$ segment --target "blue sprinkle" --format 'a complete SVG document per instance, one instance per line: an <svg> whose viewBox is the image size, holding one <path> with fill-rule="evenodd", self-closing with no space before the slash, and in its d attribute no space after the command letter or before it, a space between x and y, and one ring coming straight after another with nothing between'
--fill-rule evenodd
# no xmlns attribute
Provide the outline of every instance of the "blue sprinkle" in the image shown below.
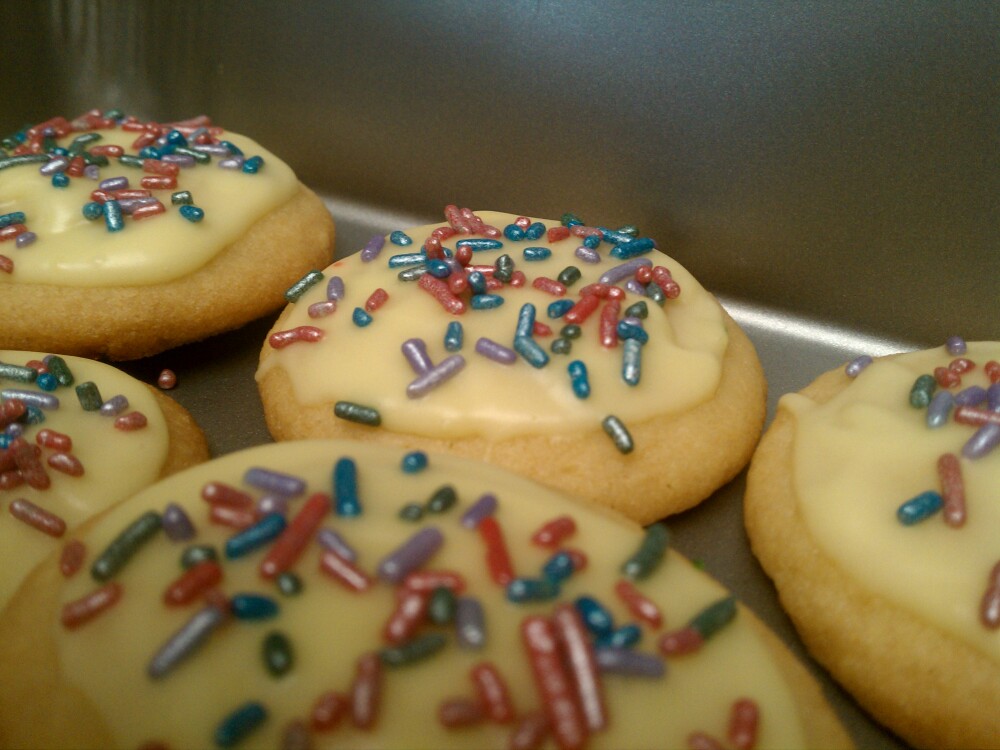
<svg viewBox="0 0 1000 750"><path fill-rule="evenodd" d="M464 335L462 324L457 321L453 321L448 324L444 339L444 345L447 351L454 352L461 350L463 345Z"/></svg>
<svg viewBox="0 0 1000 750"><path fill-rule="evenodd" d="M617 334L620 339L633 339L642 344L648 343L648 334L641 326L622 320L617 324Z"/></svg>
<svg viewBox="0 0 1000 750"><path fill-rule="evenodd" d="M26 223L26 216L24 212L18 211L0 215L0 229L14 224L22 224Z"/></svg>
<svg viewBox="0 0 1000 750"><path fill-rule="evenodd" d="M286 520L281 514L274 513L266 516L258 522L230 537L225 544L225 554L227 558L232 559L238 558L250 553L269 543L278 537L286 527Z"/></svg>
<svg viewBox="0 0 1000 750"><path fill-rule="evenodd" d="M582 243L584 247L592 250L596 250L599 246L601 242L601 235L597 234L592 234L585 237Z"/></svg>
<svg viewBox="0 0 1000 750"><path fill-rule="evenodd" d="M633 623L630 623L598 637L594 642L595 647L610 648L628 648L633 646L641 640L642 632L639 626Z"/></svg>
<svg viewBox="0 0 1000 750"><path fill-rule="evenodd" d="M91 201L85 204L82 208L82 215L89 220L95 220L102 217L104 214L104 206L98 202Z"/></svg>
<svg viewBox="0 0 1000 750"><path fill-rule="evenodd" d="M935 491L926 491L914 497L900 505L897 511L897 518L903 525L913 525L926 519L942 508L944 503L941 495Z"/></svg>
<svg viewBox="0 0 1000 750"><path fill-rule="evenodd" d="M244 152L237 146L228 140L224 140L219 143L228 150L231 155L236 156L243 156Z"/></svg>
<svg viewBox="0 0 1000 750"><path fill-rule="evenodd" d="M337 514L341 516L357 516L361 514L362 510L358 495L357 476L357 466L354 460L346 457L338 460L334 467L333 476L334 503Z"/></svg>
<svg viewBox="0 0 1000 750"><path fill-rule="evenodd" d="M586 399L590 394L590 387L586 365L581 360L574 360L568 364L567 368L571 381L571 385L575 395L581 399Z"/></svg>
<svg viewBox="0 0 1000 750"><path fill-rule="evenodd" d="M393 255L388 259L388 268L401 268L420 264L424 264L427 259L425 253L421 252L409 253Z"/></svg>
<svg viewBox="0 0 1000 750"><path fill-rule="evenodd" d="M204 218L204 210L196 206L188 204L180 206L179 211L180 215L187 220L195 224Z"/></svg>
<svg viewBox="0 0 1000 750"><path fill-rule="evenodd" d="M656 246L655 241L651 238L638 238L625 243L617 244L610 252L610 256L620 259L630 259L651 252Z"/></svg>
<svg viewBox="0 0 1000 750"><path fill-rule="evenodd" d="M173 129L166 136L167 143L173 146L187 146L188 142L186 137L180 131Z"/></svg>
<svg viewBox="0 0 1000 750"><path fill-rule="evenodd" d="M518 319L515 331L515 338L522 337L526 337L530 338L533 334L536 315L536 307L531 303L526 303L519 309Z"/></svg>
<svg viewBox="0 0 1000 750"><path fill-rule="evenodd" d="M43 391L53 391L57 388L59 384L56 378L53 374L46 372L38 375L35 382Z"/></svg>
<svg viewBox="0 0 1000 750"><path fill-rule="evenodd" d="M60 172L52 175L51 182L52 186L58 188L64 188L68 186L70 181L69 177L64 173Z"/></svg>
<svg viewBox="0 0 1000 750"><path fill-rule="evenodd" d="M164 153L159 149L152 146L148 146L139 151L138 156L142 159L160 159Z"/></svg>
<svg viewBox="0 0 1000 750"><path fill-rule="evenodd" d="M524 239L533 241L539 239L545 234L546 228L544 224L540 222L534 222L524 231Z"/></svg>
<svg viewBox="0 0 1000 750"><path fill-rule="evenodd" d="M589 596L580 596L575 600L574 604L583 621L586 628L594 635L600 637L611 633L614 628L613 618L609 610L595 599Z"/></svg>
<svg viewBox="0 0 1000 750"><path fill-rule="evenodd" d="M456 242L456 247L459 248L464 246L468 247L474 252L489 250L499 249L503 247L503 243L499 240L493 239L463 239Z"/></svg>
<svg viewBox="0 0 1000 750"><path fill-rule="evenodd" d="M405 232L398 230L391 232L389 239L391 243L400 246L407 246L412 244L413 242L412 238L408 236Z"/></svg>
<svg viewBox="0 0 1000 750"><path fill-rule="evenodd" d="M259 156L254 156L244 160L242 167L242 172L249 174L257 174L264 165L264 160Z"/></svg>
<svg viewBox="0 0 1000 750"><path fill-rule="evenodd" d="M214 740L217 746L225 748L232 747L253 731L267 719L267 711L262 704L252 701L244 704L225 717L216 728L214 735Z"/></svg>
<svg viewBox="0 0 1000 750"><path fill-rule="evenodd" d="M402 462L402 470L406 473L417 473L426 469L429 463L427 454L422 451L414 451L404 455Z"/></svg>
<svg viewBox="0 0 1000 750"><path fill-rule="evenodd" d="M483 294L487 293L488 289L486 276L481 271L472 271L467 274L467 280L470 289L473 295Z"/></svg>
<svg viewBox="0 0 1000 750"><path fill-rule="evenodd" d="M356 307L352 314L352 320L355 325L359 327L367 327L373 320L372 316L360 307Z"/></svg>
<svg viewBox="0 0 1000 750"><path fill-rule="evenodd" d="M566 312L574 306L574 301L569 299L562 299L550 303L547 308L547 316L552 319L556 319L561 317L566 314Z"/></svg>
<svg viewBox="0 0 1000 750"><path fill-rule="evenodd" d="M430 259L426 261L426 268L428 273L437 278L442 279L446 278L451 274L452 270L450 266L444 261L437 259Z"/></svg>
<svg viewBox="0 0 1000 750"><path fill-rule="evenodd" d="M542 571L544 577L556 582L560 582L568 578L575 572L575 568L572 557L568 552L562 551L556 553L545 562Z"/></svg>
<svg viewBox="0 0 1000 750"><path fill-rule="evenodd" d="M532 247L528 247L523 250L523 257L525 261L540 261L548 259L552 254L550 248L533 246Z"/></svg>
<svg viewBox="0 0 1000 750"><path fill-rule="evenodd" d="M470 305L472 309L479 310L494 309L501 306L505 300L502 295L490 294L478 294L470 298Z"/></svg>
<svg viewBox="0 0 1000 750"><path fill-rule="evenodd" d="M532 338L524 336L517 336L514 340L513 348L519 354L530 364L536 368L542 368L548 363L549 358L544 349L539 345Z"/></svg>
<svg viewBox="0 0 1000 750"><path fill-rule="evenodd" d="M272 618L278 615L280 608L276 600L264 595L248 593L241 593L233 596L230 600L230 609L234 617L243 620L256 620Z"/></svg>
<svg viewBox="0 0 1000 750"><path fill-rule="evenodd" d="M525 237L524 230L515 224L508 224L503 231L503 235L508 239L512 241L522 241Z"/></svg>

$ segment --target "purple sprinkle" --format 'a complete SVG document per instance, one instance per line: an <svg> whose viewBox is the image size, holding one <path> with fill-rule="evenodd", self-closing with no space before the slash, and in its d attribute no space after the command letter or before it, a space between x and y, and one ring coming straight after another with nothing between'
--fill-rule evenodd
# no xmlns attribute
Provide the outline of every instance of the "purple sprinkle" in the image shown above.
<svg viewBox="0 0 1000 750"><path fill-rule="evenodd" d="M432 526L428 526L419 530L400 546L380 561L377 569L379 578L389 583L396 584L401 583L407 575L428 561L437 551L443 543L444 539L440 530Z"/></svg>
<svg viewBox="0 0 1000 750"><path fill-rule="evenodd" d="M384 247L385 239L384 235L376 235L371 238L360 252L362 262L369 262L376 259Z"/></svg>
<svg viewBox="0 0 1000 750"><path fill-rule="evenodd" d="M39 173L45 176L50 176L65 171L69 164L69 158L58 155L53 157L39 168Z"/></svg>
<svg viewBox="0 0 1000 750"><path fill-rule="evenodd" d="M603 672L643 677L660 678L664 676L666 672L665 662L657 656L625 648L601 647L594 650L595 660L599 669Z"/></svg>
<svg viewBox="0 0 1000 750"><path fill-rule="evenodd" d="M273 514L278 514L283 516L287 515L289 504L289 499L286 495L269 493L264 495L257 501L256 508L259 516L265 516Z"/></svg>
<svg viewBox="0 0 1000 750"><path fill-rule="evenodd" d="M196 531L189 516L183 508L175 503L168 503L162 515L162 526L168 538L172 541L184 541L194 538Z"/></svg>
<svg viewBox="0 0 1000 750"><path fill-rule="evenodd" d="M54 395L32 391L19 389L4 389L0 391L0 401L12 399L22 400L26 405L37 407L41 409L51 410L58 409L60 405L59 399Z"/></svg>
<svg viewBox="0 0 1000 750"><path fill-rule="evenodd" d="M338 300L343 299L345 292L345 287L343 279L338 276L333 276L328 280L326 296L328 300Z"/></svg>
<svg viewBox="0 0 1000 750"><path fill-rule="evenodd" d="M599 263L601 259L599 253L594 249L589 248L583 245L577 247L574 254L578 258L584 262L592 264Z"/></svg>
<svg viewBox="0 0 1000 750"><path fill-rule="evenodd" d="M652 267L652 261L647 258L634 258L615 266L606 272L598 279L598 283L607 284L617 284L618 282L633 276L640 267Z"/></svg>
<svg viewBox="0 0 1000 750"><path fill-rule="evenodd" d="M967 350L966 342L962 337L956 336L950 336L946 341L946 348L949 354L956 356L960 356L965 354Z"/></svg>
<svg viewBox="0 0 1000 750"><path fill-rule="evenodd" d="M464 648L479 649L485 645L486 638L485 617L482 605L479 600L468 596L463 596L456 599L455 621L456 637L459 646Z"/></svg>
<svg viewBox="0 0 1000 750"><path fill-rule="evenodd" d="M315 319L325 317L336 311L337 304L336 300L326 300L310 304L307 310L309 317Z"/></svg>
<svg viewBox="0 0 1000 750"><path fill-rule="evenodd" d="M980 427L965 444L962 449L962 454L965 458L972 459L978 459L984 457L997 447L1000 442L1000 424L990 423Z"/></svg>
<svg viewBox="0 0 1000 750"><path fill-rule="evenodd" d="M37 234L30 231L26 231L16 237L15 244L17 248L22 248L27 247L34 243L37 239Z"/></svg>
<svg viewBox="0 0 1000 750"><path fill-rule="evenodd" d="M298 477L264 468L258 467L252 467L247 469L243 477L243 481L252 486L265 491L289 497L294 497L304 493L306 486L305 481Z"/></svg>
<svg viewBox="0 0 1000 750"><path fill-rule="evenodd" d="M132 214L136 208L146 205L157 204L161 202L154 196L144 196L146 197L126 198L119 199L119 203L123 212L128 215Z"/></svg>
<svg viewBox="0 0 1000 750"><path fill-rule="evenodd" d="M927 408L926 417L926 423L928 427L933 428L941 427L946 424L951 413L954 403L954 398L950 391L944 390L939 390L933 397Z"/></svg>
<svg viewBox="0 0 1000 750"><path fill-rule="evenodd" d="M194 144L192 149L201 153L204 153L214 157L223 158L230 156L230 152L228 148L221 144Z"/></svg>
<svg viewBox="0 0 1000 750"><path fill-rule="evenodd" d="M317 540L323 547L333 552L348 562L354 562L357 558L357 553L337 531L327 527L323 527L317 533Z"/></svg>
<svg viewBox="0 0 1000 750"><path fill-rule="evenodd" d="M641 296L645 296L646 292L645 286L634 278L629 278L624 285L627 292Z"/></svg>
<svg viewBox="0 0 1000 750"><path fill-rule="evenodd" d="M196 163L194 157L188 154L175 154L167 154L162 157L161 161L174 164L183 169L194 167Z"/></svg>
<svg viewBox="0 0 1000 750"><path fill-rule="evenodd" d="M986 390L986 402L989 409L993 411L1000 411L1000 382L990 385Z"/></svg>
<svg viewBox="0 0 1000 750"><path fill-rule="evenodd" d="M98 180L100 176L100 167L96 164L89 164L84 167L83 172L84 176L92 180Z"/></svg>
<svg viewBox="0 0 1000 750"><path fill-rule="evenodd" d="M515 351L485 337L482 337L477 340L475 347L476 352L498 363L508 365L513 364L516 360L517 356Z"/></svg>
<svg viewBox="0 0 1000 750"><path fill-rule="evenodd" d="M169 638L155 655L146 669L150 677L159 678L165 675L200 646L216 628L226 620L226 615L217 605L208 605L197 612L177 631Z"/></svg>
<svg viewBox="0 0 1000 750"><path fill-rule="evenodd" d="M416 374L421 375L425 374L433 368L433 363L427 351L426 344L422 339L416 338L405 340L401 346L402 352L413 370Z"/></svg>
<svg viewBox="0 0 1000 750"><path fill-rule="evenodd" d="M100 413L105 416L116 416L120 414L129 407L129 400L123 395L119 394L109 399L103 403L99 409Z"/></svg>
<svg viewBox="0 0 1000 750"><path fill-rule="evenodd" d="M980 386L972 385L955 394L954 401L956 406L977 406L985 401L987 397L987 391Z"/></svg>
<svg viewBox="0 0 1000 750"><path fill-rule="evenodd" d="M24 433L24 425L16 422L9 424L6 428L4 432L12 438L16 438L22 436Z"/></svg>
<svg viewBox="0 0 1000 750"><path fill-rule="evenodd" d="M848 362L845 368L845 373L848 377L855 378L866 368L873 363L873 359L868 355L862 355Z"/></svg>
<svg viewBox="0 0 1000 750"><path fill-rule="evenodd" d="M101 190L110 191L125 189L129 188L129 181L127 176L117 176L102 180L98 184L98 186Z"/></svg>
<svg viewBox="0 0 1000 750"><path fill-rule="evenodd" d="M243 165L244 159L240 156L232 156L218 161L218 166L223 169L237 170L241 170Z"/></svg>
<svg viewBox="0 0 1000 750"><path fill-rule="evenodd" d="M421 397L453 377L464 369L466 362L463 356L459 354L455 354L446 358L411 382L407 387L407 396L412 399Z"/></svg>
<svg viewBox="0 0 1000 750"><path fill-rule="evenodd" d="M475 529L483 519L494 514L496 510L498 503L496 496L490 492L483 495L467 509L460 519L461 526L468 529Z"/></svg>

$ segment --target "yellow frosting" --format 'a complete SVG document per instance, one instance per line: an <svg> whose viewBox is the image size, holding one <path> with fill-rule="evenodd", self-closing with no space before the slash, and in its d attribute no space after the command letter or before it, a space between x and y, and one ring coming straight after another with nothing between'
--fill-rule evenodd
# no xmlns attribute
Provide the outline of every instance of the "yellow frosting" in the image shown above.
<svg viewBox="0 0 1000 750"><path fill-rule="evenodd" d="M378 409L385 429L424 435L481 436L551 433L593 428L610 413L627 422L682 412L712 397L719 383L722 359L728 341L719 304L677 261L655 250L646 256L653 264L667 267L683 291L661 308L650 299L629 292L621 302L619 320L631 304L644 299L650 314L641 324L650 337L641 354L641 381L629 386L622 378L622 343L608 350L598 342L600 307L582 324L583 336L573 341L570 355L552 354L548 348L566 322L548 317L547 306L559 298L531 287L535 277L555 279L566 266L576 266L583 274L562 299L579 300L578 290L622 262L607 255L611 245L602 242L600 263L588 264L573 255L581 240L575 236L550 244L545 236L535 241L504 241L503 249L474 252L471 263L491 266L505 252L528 279L523 287L504 286L502 306L453 316L415 282L399 281L399 269L388 267L389 256L418 251L437 224L406 230L414 244L402 247L387 241L378 259L365 263L357 253L324 269L325 277L288 310L277 327L284 330L307 325L321 329L325 336L319 343L298 342L276 351L265 343L258 378L276 366L289 374L297 401L311 406L345 399ZM445 329L452 320L463 325L465 368L445 384L419 398L408 398L407 385L417 377L399 348L409 338L423 339L434 365L452 354L444 346ZM534 337L550 356L549 364L538 370L519 356L512 365L499 364L474 351L480 336L512 349L519 312L527 302L536 307L536 320L551 327L554 335ZM346 292L333 315L310 319L307 307L326 298L327 281L335 275L344 279ZM353 324L351 314L379 287L390 296L365 328ZM592 394L585 400L575 397L566 366L575 359L586 363ZM517 217L509 214L478 212L485 222L501 229ZM525 261L522 250L531 246L550 248L552 255L543 261ZM453 250L460 234L443 243ZM559 222L534 219L552 228Z"/></svg>
<svg viewBox="0 0 1000 750"><path fill-rule="evenodd" d="M39 174L39 164L32 163L0 170L0 214L19 211L26 215L26 227L39 237L32 245L18 249L12 240L1 244L0 251L16 263L13 274L0 273L0 286L5 283L48 284L67 286L135 286L168 282L199 269L246 232L254 222L292 197L298 188L295 175L285 163L251 139L226 131L220 137L237 145L248 158L259 154L265 163L256 175L219 167L217 157L210 163L180 169L176 188L151 191L166 207L166 213L138 220L126 216L123 230L109 233L103 218L90 221L81 212L100 180L126 175L132 188L138 188L145 173L141 168L123 166L112 156L97 181L84 177L72 178L66 188L53 188L50 178ZM204 218L195 224L183 218L171 203L172 192L190 190L195 205L205 211ZM96 131L103 137L91 145L112 144L123 146L128 154L138 153L131 145L138 134L117 129ZM58 142L65 146L81 133L76 132Z"/></svg>
<svg viewBox="0 0 1000 750"><path fill-rule="evenodd" d="M125 395L130 405L128 411L139 411L147 417L147 427L130 432L114 428L114 417L83 411L73 386L58 388L50 393L59 399L59 409L44 411L45 421L25 428L24 437L33 444L40 429L49 429L69 436L73 442L71 453L79 459L85 469L82 476L74 478L45 465L52 484L47 490L36 490L25 484L10 490L0 490L0 549L4 555L0 578L0 610L14 592L24 576L41 559L63 544L72 529L88 517L133 494L158 479L168 451L168 439L165 419L148 388L119 370L90 360L66 356L65 360L77 383L93 381L105 400L120 394ZM61 540L45 534L15 518L9 512L10 503L21 497L61 517L67 524L67 532ZM43 353L0 350L0 363L23 365L31 359L42 360ZM12 388L42 392L37 386L0 379L0 389ZM43 447L41 459L43 464L53 450Z"/></svg>
<svg viewBox="0 0 1000 750"><path fill-rule="evenodd" d="M447 635L446 647L423 662L384 670L378 723L370 733L354 728L349 717L331 733L314 735L314 747L506 747L510 726L491 724L449 730L437 723L436 710L445 699L475 696L468 670L487 659L500 669L519 716L541 706L520 638L518 625L527 614L550 613L555 603L511 604L487 573L480 534L460 526L460 515L486 491L498 495L497 513L518 575L537 576L552 552L529 543L530 535L545 522L564 513L576 519L577 531L564 545L585 551L589 565L564 583L561 602L587 593L605 603L619 626L634 620L612 591L621 563L636 551L643 537L641 528L606 512L573 503L546 489L488 466L432 454L428 469L412 475L400 471L401 451L338 441L303 441L264 446L229 455L168 478L111 511L86 529L85 542L95 554L144 511L162 511L169 501L184 506L199 531L192 542L171 542L162 531L145 545L116 577L124 593L115 607L74 631L63 630L54 612L50 625L63 678L85 693L119 747L133 748L155 739L177 748L211 746L214 729L229 713L250 700L267 708L268 719L241 742L240 747L278 747L283 730L294 718L307 721L315 699L329 690L348 692L359 655L382 648L381 630L394 606L394 588L376 578L378 562L422 527L435 526L444 534L444 544L424 568L460 571L468 585L462 595L478 598L486 610L486 646L477 650L458 646L451 626L423 626ZM223 562L223 593L256 593L273 597L281 609L276 618L259 621L234 620L214 632L203 646L164 677L154 680L145 673L152 656L202 605L169 608L162 603L163 590L181 574L180 557L187 544L214 544L221 551L231 531L209 523L199 489L206 481L224 481L257 494L240 479L249 467L265 467L297 475L309 483L308 493L330 490L331 468L341 456L357 461L362 515L352 518L327 515L322 524L338 531L358 552L357 565L377 581L367 593L354 593L319 572L320 545L313 540L294 568L304 583L299 595L284 595L257 574L264 550ZM724 738L730 706L736 698L749 697L760 703L760 747L804 747L804 738L791 693L747 616L740 614L696 653L671 659L665 679L604 675L603 684L609 718L609 729L592 736L588 747L679 747L696 730ZM671 552L662 565L636 586L661 606L669 630L679 627L726 591L682 558ZM396 513L406 501L423 501L446 482L458 490L457 506L416 523L399 520ZM271 677L260 654L265 637L274 630L285 634L292 645L295 663L285 676ZM82 597L98 585L85 572L63 583L62 602ZM646 626L638 649L655 654L657 633ZM304 500L291 501L290 518Z"/></svg>
<svg viewBox="0 0 1000 750"><path fill-rule="evenodd" d="M1000 526L1000 450L974 460L961 458L968 517L964 526L952 529L938 514L912 527L899 523L895 513L901 504L927 490L941 491L935 463L942 453L961 455L961 449L977 428L952 421L935 429L926 427L926 411L909 406L909 393L917 377L947 364L955 358L942 348L875 360L844 390L822 405L798 394L785 396L778 405L796 419L793 475L798 503L812 536L827 555L870 590L981 650L986 657L1000 661L1000 634L979 624L979 606L992 568L1000 558L997 530ZM1000 343L969 343L966 356L979 366L964 376L956 391L971 385L989 385L982 366L989 360L1000 360Z"/></svg>

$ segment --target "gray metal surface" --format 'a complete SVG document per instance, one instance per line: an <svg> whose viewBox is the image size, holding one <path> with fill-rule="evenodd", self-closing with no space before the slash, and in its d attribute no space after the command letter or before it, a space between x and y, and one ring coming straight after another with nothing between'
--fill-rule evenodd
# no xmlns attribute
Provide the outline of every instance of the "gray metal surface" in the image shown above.
<svg viewBox="0 0 1000 750"><path fill-rule="evenodd" d="M340 252L357 250L371 234L438 218L445 203L545 216L571 211L606 225L636 223L718 294L758 347L770 383L771 401L859 353L878 353L938 344L948 335L998 339L1000 244L995 226L1000 198L1000 4L992 2L656 2L538 1L340 2L54 0L43 2L0 1L10 31L0 48L3 100L0 135L60 113L70 117L92 107L120 107L145 118L167 120L207 113L219 124L254 137L289 162L304 181L325 196L338 225ZM268 319L232 333L125 367L151 383L163 366L179 373L175 395L202 422L216 455L268 440L252 376ZM800 654L803 650L746 544L741 519L742 478L672 523L677 546L730 586ZM904 747L865 715L817 668L813 667L861 747Z"/></svg>

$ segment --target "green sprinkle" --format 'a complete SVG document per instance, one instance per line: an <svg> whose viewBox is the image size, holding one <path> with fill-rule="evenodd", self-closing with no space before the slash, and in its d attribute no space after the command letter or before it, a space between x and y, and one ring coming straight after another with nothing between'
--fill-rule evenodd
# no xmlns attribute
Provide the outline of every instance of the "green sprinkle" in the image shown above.
<svg viewBox="0 0 1000 750"><path fill-rule="evenodd" d="M457 493L453 486L448 485L444 485L434 492L427 502L426 507L427 512L437 514L445 512L455 505L457 501Z"/></svg>
<svg viewBox="0 0 1000 750"><path fill-rule="evenodd" d="M550 347L551 352L555 354L570 354L572 347L572 341L568 338L561 336L554 339L551 344Z"/></svg>
<svg viewBox="0 0 1000 750"><path fill-rule="evenodd" d="M441 586L434 589L429 598L427 612L428 619L433 623L439 625L445 625L453 621L457 608L457 600L453 591L447 587Z"/></svg>
<svg viewBox="0 0 1000 750"><path fill-rule="evenodd" d="M288 673L292 667L294 659L291 644L287 636L279 631L273 631L265 637L262 646L262 655L268 672L275 677L281 677Z"/></svg>
<svg viewBox="0 0 1000 750"><path fill-rule="evenodd" d="M624 317L634 317L642 319L646 319L648 316L648 307L644 301L639 301L625 309Z"/></svg>
<svg viewBox="0 0 1000 750"><path fill-rule="evenodd" d="M171 201L172 205L193 205L193 197L190 191L185 190L183 191L178 191L171 194Z"/></svg>
<svg viewBox="0 0 1000 750"><path fill-rule="evenodd" d="M582 334L582 330L579 325L573 324L568 324L561 329L560 334L563 337L572 340L579 338Z"/></svg>
<svg viewBox="0 0 1000 750"><path fill-rule="evenodd" d="M301 578L295 573L291 571L285 571L277 576L276 583L281 593L286 596L294 596L299 594L303 589L303 583Z"/></svg>
<svg viewBox="0 0 1000 750"><path fill-rule="evenodd" d="M687 625L695 630L706 640L717 632L728 623L733 620L736 614L736 601L734 596L728 596L708 606L693 618Z"/></svg>
<svg viewBox="0 0 1000 750"><path fill-rule="evenodd" d="M75 390L82 408L86 411L95 411L99 410L103 402L103 400L96 384L91 381L87 381L76 386Z"/></svg>
<svg viewBox="0 0 1000 750"><path fill-rule="evenodd" d="M137 168L142 168L145 160L141 157L131 154L124 154L118 158L118 162L123 166Z"/></svg>
<svg viewBox="0 0 1000 750"><path fill-rule="evenodd" d="M4 379L26 384L35 382L39 372L33 368L12 364L0 363L0 379Z"/></svg>
<svg viewBox="0 0 1000 750"><path fill-rule="evenodd" d="M669 533L666 526L661 523L654 523L647 528L643 539L637 551L622 564L621 573L631 580L640 580L646 578L657 568L664 558L669 542Z"/></svg>
<svg viewBox="0 0 1000 750"><path fill-rule="evenodd" d="M49 373L53 375L61 386L71 386L74 382L74 376L63 358L59 356L54 355L47 358L46 362Z"/></svg>
<svg viewBox="0 0 1000 750"><path fill-rule="evenodd" d="M565 213L561 216L560 221L563 226L570 227L577 225L582 225L584 222L576 215L572 213Z"/></svg>
<svg viewBox="0 0 1000 750"><path fill-rule="evenodd" d="M211 162L211 157L210 155L194 149L182 146L175 146L174 153L191 156L199 164L207 164Z"/></svg>
<svg viewBox="0 0 1000 750"><path fill-rule="evenodd" d="M508 254L504 254L497 259L495 266L494 277L507 284L511 280L514 268L514 263L512 258Z"/></svg>
<svg viewBox="0 0 1000 750"><path fill-rule="evenodd" d="M653 302L662 307L665 303L667 298L663 289L655 282L650 281L646 287L646 294Z"/></svg>
<svg viewBox="0 0 1000 750"><path fill-rule="evenodd" d="M559 273L556 280L568 287L573 284L581 278L581 271L576 266L568 266Z"/></svg>
<svg viewBox="0 0 1000 750"><path fill-rule="evenodd" d="M286 300L291 303L298 301L308 290L324 278L324 274L318 270L311 270L287 290L284 295Z"/></svg>
<svg viewBox="0 0 1000 750"><path fill-rule="evenodd" d="M18 166L26 164L47 162L50 157L46 154L28 154L24 155L11 156L0 159L0 170L10 167Z"/></svg>
<svg viewBox="0 0 1000 750"><path fill-rule="evenodd" d="M429 633L417 637L399 646L382 649L379 653L382 662L389 667L396 667L405 666L424 659L431 656L440 650L446 645L447 639L443 633Z"/></svg>
<svg viewBox="0 0 1000 750"><path fill-rule="evenodd" d="M915 381L911 389L909 396L909 404L915 408L924 408L928 406L937 387L937 382L933 375L925 374L918 377Z"/></svg>
<svg viewBox="0 0 1000 750"><path fill-rule="evenodd" d="M334 406L334 414L339 418L349 421L370 426L379 426L381 423L381 418L379 413L376 409L352 402L344 401L337 401Z"/></svg>
<svg viewBox="0 0 1000 750"><path fill-rule="evenodd" d="M186 570L202 562L218 560L218 554L214 546L208 545L191 545L183 550L180 560L181 567Z"/></svg>
<svg viewBox="0 0 1000 750"><path fill-rule="evenodd" d="M125 528L104 550L94 562L91 568L91 574L94 579L101 582L109 580L128 562L137 551L159 531L162 526L160 514L154 511L148 511Z"/></svg>
<svg viewBox="0 0 1000 750"><path fill-rule="evenodd" d="M416 522L422 520L424 513L424 508L422 504L414 502L410 502L403 506L398 513L398 517L402 520L409 522Z"/></svg>

